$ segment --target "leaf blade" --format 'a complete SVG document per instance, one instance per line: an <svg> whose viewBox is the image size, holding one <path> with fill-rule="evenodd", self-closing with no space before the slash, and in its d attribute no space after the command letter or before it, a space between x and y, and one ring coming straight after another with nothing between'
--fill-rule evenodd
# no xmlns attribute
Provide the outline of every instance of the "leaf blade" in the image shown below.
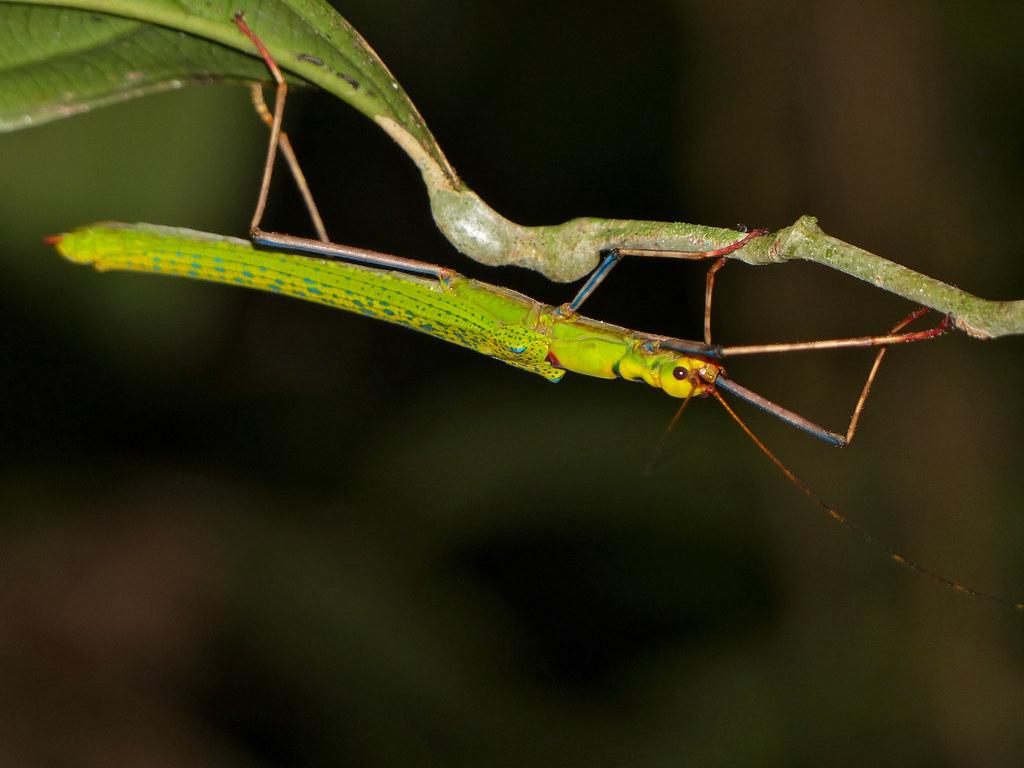
<svg viewBox="0 0 1024 768"><path fill-rule="evenodd" d="M0 2L0 29L7 30L6 54L0 61L0 130L13 130L140 95L208 80L265 81L269 78L251 43L232 22L235 11L246 10L239 0L87 0L18 0ZM455 187L458 183L454 172L412 101L374 51L349 23L322 0L262 0L245 15L249 25L258 33L284 70L325 89L383 126L388 120L414 141L415 147L403 146L419 164L426 155ZM92 39L88 54L82 51L102 23L107 24L102 41ZM116 34L137 34L134 46L113 40ZM51 25L46 36L33 33L40 23ZM98 23L96 14L104 14L110 21ZM34 18L25 8L43 14Z"/></svg>
<svg viewBox="0 0 1024 768"><path fill-rule="evenodd" d="M212 43L168 29L116 17L60 8L8 5L0 8L0 49L6 53L0 61L0 132L30 127L120 101L201 82L254 80L260 78L262 63ZM17 45L16 37L33 41L33 45Z"/></svg>

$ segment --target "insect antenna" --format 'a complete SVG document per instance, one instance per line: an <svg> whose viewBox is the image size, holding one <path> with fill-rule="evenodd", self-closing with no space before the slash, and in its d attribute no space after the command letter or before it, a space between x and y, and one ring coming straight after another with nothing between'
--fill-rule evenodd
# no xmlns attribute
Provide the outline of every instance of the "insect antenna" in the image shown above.
<svg viewBox="0 0 1024 768"><path fill-rule="evenodd" d="M1024 611L1024 603L1005 599L965 585L930 569L906 557L872 536L818 497L809 486L782 462L747 425L733 409L717 390L712 389L711 392L725 410L762 452L787 478L834 521L840 524L864 542L880 551L897 564L926 577L958 593L964 594L1014 610Z"/></svg>
<svg viewBox="0 0 1024 768"><path fill-rule="evenodd" d="M651 476L664 459L665 450L669 437L678 425L687 406L693 397L693 389L690 393L686 396L661 435L653 455L651 459L644 469L644 476Z"/></svg>

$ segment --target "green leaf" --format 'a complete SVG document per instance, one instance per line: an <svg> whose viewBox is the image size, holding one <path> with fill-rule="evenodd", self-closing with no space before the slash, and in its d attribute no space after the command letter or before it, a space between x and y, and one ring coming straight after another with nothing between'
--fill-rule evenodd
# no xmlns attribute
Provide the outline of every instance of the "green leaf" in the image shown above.
<svg viewBox="0 0 1024 768"><path fill-rule="evenodd" d="M263 79L266 69L260 61L217 44L165 28L106 15L61 8L7 5L0 6L0 132L37 125L110 103L156 92L214 80L247 81Z"/></svg>
<svg viewBox="0 0 1024 768"><path fill-rule="evenodd" d="M416 108L375 52L349 23L321 0L262 0L247 10L243 0L65 0L59 2L19 2L0 2L0 132L26 127L140 95L206 81L267 81L270 76L250 41L232 21L235 12L244 11L247 22L262 39L283 70L336 95L387 130L422 167L425 162L437 169L454 187L457 178Z"/></svg>

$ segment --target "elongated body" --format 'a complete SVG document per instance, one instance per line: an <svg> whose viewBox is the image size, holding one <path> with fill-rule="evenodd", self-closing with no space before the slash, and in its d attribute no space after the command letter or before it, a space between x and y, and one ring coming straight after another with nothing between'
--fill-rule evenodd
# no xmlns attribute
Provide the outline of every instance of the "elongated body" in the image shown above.
<svg viewBox="0 0 1024 768"><path fill-rule="evenodd" d="M708 359L661 349L664 337L636 332L564 311L505 288L470 279L446 270L437 279L331 260L254 249L248 241L189 230L141 224L131 225L108 223L86 227L51 239L63 256L77 263L90 264L99 270L126 270L199 279L278 293L342 309L419 331L492 357L557 383L567 371L603 378L643 381L678 398L704 395L720 375L721 367Z"/></svg>
<svg viewBox="0 0 1024 768"><path fill-rule="evenodd" d="M818 426L727 379L721 366L711 359L723 351L709 345L641 333L579 316L568 305L556 308L504 288L483 283L428 264L340 246L346 257L434 271L430 277L332 260L255 249L248 241L187 230L147 225L107 224L91 226L49 239L67 259L103 270L127 270L200 279L279 293L354 312L416 330L491 356L557 383L567 370L591 376L643 381L681 399L712 394L766 456L828 516L900 564L951 589L1018 610L1024 610L1024 602L1009 601L966 586L921 566L876 540L824 502L759 440L727 403L718 390L727 391L832 444L847 444L884 349L878 353L845 437ZM931 331L897 337L882 337L882 343L932 337L944 332L945 324ZM894 329L894 333L919 314L912 314Z"/></svg>

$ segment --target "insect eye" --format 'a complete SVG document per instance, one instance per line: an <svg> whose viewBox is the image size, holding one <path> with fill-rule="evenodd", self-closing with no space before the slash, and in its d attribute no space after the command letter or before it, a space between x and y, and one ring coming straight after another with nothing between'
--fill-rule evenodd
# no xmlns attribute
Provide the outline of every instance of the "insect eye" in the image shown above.
<svg viewBox="0 0 1024 768"><path fill-rule="evenodd" d="M677 380L684 380L688 378L690 372L686 368L681 366L677 366L672 370L673 377Z"/></svg>

